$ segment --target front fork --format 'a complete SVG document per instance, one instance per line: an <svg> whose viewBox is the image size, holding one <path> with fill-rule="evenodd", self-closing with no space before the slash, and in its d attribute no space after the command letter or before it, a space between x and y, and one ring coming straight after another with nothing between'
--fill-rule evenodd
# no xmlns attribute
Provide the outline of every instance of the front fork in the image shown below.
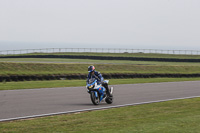
<svg viewBox="0 0 200 133"><path fill-rule="evenodd" d="M98 99L98 92L96 91L94 91L96 99L97 97Z"/></svg>
<svg viewBox="0 0 200 133"><path fill-rule="evenodd" d="M97 99L98 97L101 102L104 97L104 94L101 93L97 91L95 91L95 96ZM102 89L103 89L103 88L102 87Z"/></svg>

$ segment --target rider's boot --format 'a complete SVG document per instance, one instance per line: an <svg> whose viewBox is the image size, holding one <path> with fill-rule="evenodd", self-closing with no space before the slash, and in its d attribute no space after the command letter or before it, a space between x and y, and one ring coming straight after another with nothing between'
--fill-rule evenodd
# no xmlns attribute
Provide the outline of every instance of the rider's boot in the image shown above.
<svg viewBox="0 0 200 133"><path fill-rule="evenodd" d="M109 89L105 89L107 90L107 95L110 97L112 97L112 93L111 95Z"/></svg>
<svg viewBox="0 0 200 133"><path fill-rule="evenodd" d="M110 91L108 87L108 84L103 84L103 85L106 89L106 94L110 97L112 97L112 94L110 94Z"/></svg>

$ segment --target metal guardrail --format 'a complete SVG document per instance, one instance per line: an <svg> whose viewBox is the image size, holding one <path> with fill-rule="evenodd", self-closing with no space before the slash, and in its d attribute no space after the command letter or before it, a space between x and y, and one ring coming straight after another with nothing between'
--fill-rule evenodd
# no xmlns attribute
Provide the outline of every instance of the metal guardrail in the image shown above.
<svg viewBox="0 0 200 133"><path fill-rule="evenodd" d="M200 55L200 51L196 50L169 50L151 49L126 49L108 48L47 48L43 49L28 49L12 50L8 50L0 51L0 55L12 55L21 54L38 53L53 53L76 52L82 52L99 53L150 53L167 54L174 54L191 55Z"/></svg>

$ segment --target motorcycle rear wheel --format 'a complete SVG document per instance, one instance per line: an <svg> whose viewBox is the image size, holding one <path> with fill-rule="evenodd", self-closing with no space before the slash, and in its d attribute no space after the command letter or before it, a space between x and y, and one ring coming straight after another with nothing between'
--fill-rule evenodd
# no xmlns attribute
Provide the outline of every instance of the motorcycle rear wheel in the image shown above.
<svg viewBox="0 0 200 133"><path fill-rule="evenodd" d="M111 97L107 97L105 100L107 104L112 104L113 102L113 96Z"/></svg>

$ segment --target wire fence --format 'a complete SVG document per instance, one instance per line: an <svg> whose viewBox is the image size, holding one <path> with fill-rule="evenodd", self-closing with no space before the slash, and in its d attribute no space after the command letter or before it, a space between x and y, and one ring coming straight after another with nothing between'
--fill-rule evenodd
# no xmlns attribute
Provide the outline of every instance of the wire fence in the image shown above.
<svg viewBox="0 0 200 133"><path fill-rule="evenodd" d="M45 48L43 49L28 49L12 50L8 50L0 51L0 55L13 55L22 54L39 53L73 53L77 52L92 53L149 53L166 54L174 54L191 55L200 55L200 51L198 50L169 50L151 49L129 49L105 48Z"/></svg>

